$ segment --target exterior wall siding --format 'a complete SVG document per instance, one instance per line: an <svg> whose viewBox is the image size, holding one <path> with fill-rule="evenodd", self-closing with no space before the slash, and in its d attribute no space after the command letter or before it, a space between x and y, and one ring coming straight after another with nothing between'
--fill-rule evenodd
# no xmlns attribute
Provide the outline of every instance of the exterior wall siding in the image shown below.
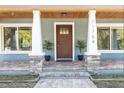
<svg viewBox="0 0 124 93"><path fill-rule="evenodd" d="M27 55L29 54L0 54L0 62L11 62L15 61L20 62L26 62L30 60L29 56Z"/></svg>
<svg viewBox="0 0 124 93"><path fill-rule="evenodd" d="M75 30L74 28L75 34L75 45L77 40L82 40L87 41L87 37L88 25L88 19L43 19L41 20L42 24L42 32L43 42L44 44L44 40L49 40L54 43L54 22L74 22L75 26ZM0 54L0 62L3 61L14 61L12 60L22 61L29 60L28 54L5 54L7 55L3 54ZM124 54L122 53L102 53L101 58L101 60L124 60ZM0 19L0 23L32 23L32 19ZM124 20L120 20L110 19L111 20L105 19L99 19L98 18L97 23L122 23L123 21ZM75 46L75 58L77 61L77 55L79 52L79 51ZM54 60L54 48L51 52L50 50L50 55L52 56L52 60ZM86 50L85 48L84 53ZM46 50L43 51L46 52Z"/></svg>
<svg viewBox="0 0 124 93"><path fill-rule="evenodd" d="M121 60L119 61L124 61L124 53L102 53L101 56L101 60L106 61L106 60L109 61L109 60L112 61L110 60L115 61Z"/></svg>
<svg viewBox="0 0 124 93"><path fill-rule="evenodd" d="M89 20L85 19L73 19L75 20L69 19L42 19L42 23L43 35L43 43L45 39L46 40L49 40L54 43L54 22L74 22L75 26L74 33L75 31L75 43L76 45L76 41L79 40L85 40L86 42L87 36L87 21ZM76 55L80 52L79 51L75 46L75 59L77 59ZM54 49L49 53L52 55L52 59L54 59Z"/></svg>

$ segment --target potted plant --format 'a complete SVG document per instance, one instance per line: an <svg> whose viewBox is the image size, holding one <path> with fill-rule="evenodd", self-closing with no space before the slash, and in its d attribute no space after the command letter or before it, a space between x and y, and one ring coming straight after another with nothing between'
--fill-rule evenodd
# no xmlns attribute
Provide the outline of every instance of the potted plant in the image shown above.
<svg viewBox="0 0 124 93"><path fill-rule="evenodd" d="M50 61L51 57L48 52L52 50L53 48L53 43L48 40L45 40L43 46L44 49L46 49L46 53L45 58L46 61Z"/></svg>
<svg viewBox="0 0 124 93"><path fill-rule="evenodd" d="M76 47L79 49L80 54L78 54L78 59L79 61L84 60L84 54L83 56L82 51L86 46L85 42L82 40L78 40L77 43Z"/></svg>

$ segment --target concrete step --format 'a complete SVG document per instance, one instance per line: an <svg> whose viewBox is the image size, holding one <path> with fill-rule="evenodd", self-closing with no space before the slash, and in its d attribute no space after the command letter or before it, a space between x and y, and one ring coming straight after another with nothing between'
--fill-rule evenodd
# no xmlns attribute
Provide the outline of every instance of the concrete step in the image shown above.
<svg viewBox="0 0 124 93"><path fill-rule="evenodd" d="M44 67L42 70L46 72L57 71L85 71L86 69L86 67Z"/></svg>
<svg viewBox="0 0 124 93"><path fill-rule="evenodd" d="M90 76L88 72L84 71L83 72L81 71L70 71L66 72L42 72L40 75L40 77L44 78L53 77L61 77L59 78L66 77L64 78L71 77L69 78L73 77L77 77L75 78L80 77L89 77Z"/></svg>
<svg viewBox="0 0 124 93"><path fill-rule="evenodd" d="M61 66L57 65L55 66L42 66L45 67L73 67L71 68L76 67L86 67L84 66L78 66L74 65L76 66L72 65L62 65L64 66L59 65Z"/></svg>
<svg viewBox="0 0 124 93"><path fill-rule="evenodd" d="M73 76L67 77L62 76L60 77L61 76L58 76L54 77L40 77L40 79L59 79L57 80L62 79L89 79L89 77L81 77L83 76L77 77Z"/></svg>

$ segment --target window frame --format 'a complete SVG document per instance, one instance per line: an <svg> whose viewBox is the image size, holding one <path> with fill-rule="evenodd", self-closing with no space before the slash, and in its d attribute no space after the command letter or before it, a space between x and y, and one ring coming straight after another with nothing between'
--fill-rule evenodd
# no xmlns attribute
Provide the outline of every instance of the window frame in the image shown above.
<svg viewBox="0 0 124 93"><path fill-rule="evenodd" d="M23 51L18 49L19 50L15 50L5 51L4 46L4 27L16 27L18 31L19 26L20 27L31 27L32 29L32 24L30 23L7 23L3 24L0 24L0 26L1 32L0 30L1 36L1 53L0 54L19 54L17 53L21 54L22 53L23 54L32 52L30 51L32 50L27 51ZM18 47L19 47L19 46L18 45Z"/></svg>
<svg viewBox="0 0 124 93"><path fill-rule="evenodd" d="M112 29L115 28L122 28L124 32L124 23L98 23L96 24L98 29L98 27L110 27L110 49L108 50L98 50L99 52L104 53L124 53L124 50L112 50L112 37L111 39L112 33Z"/></svg>

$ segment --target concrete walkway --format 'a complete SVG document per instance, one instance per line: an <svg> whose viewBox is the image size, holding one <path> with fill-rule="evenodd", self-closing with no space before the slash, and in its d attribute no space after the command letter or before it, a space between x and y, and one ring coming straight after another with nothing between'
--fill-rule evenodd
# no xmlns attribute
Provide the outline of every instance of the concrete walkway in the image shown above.
<svg viewBox="0 0 124 93"><path fill-rule="evenodd" d="M96 86L91 80L87 78L83 79L42 79L42 77L34 87L35 88L96 88Z"/></svg>

